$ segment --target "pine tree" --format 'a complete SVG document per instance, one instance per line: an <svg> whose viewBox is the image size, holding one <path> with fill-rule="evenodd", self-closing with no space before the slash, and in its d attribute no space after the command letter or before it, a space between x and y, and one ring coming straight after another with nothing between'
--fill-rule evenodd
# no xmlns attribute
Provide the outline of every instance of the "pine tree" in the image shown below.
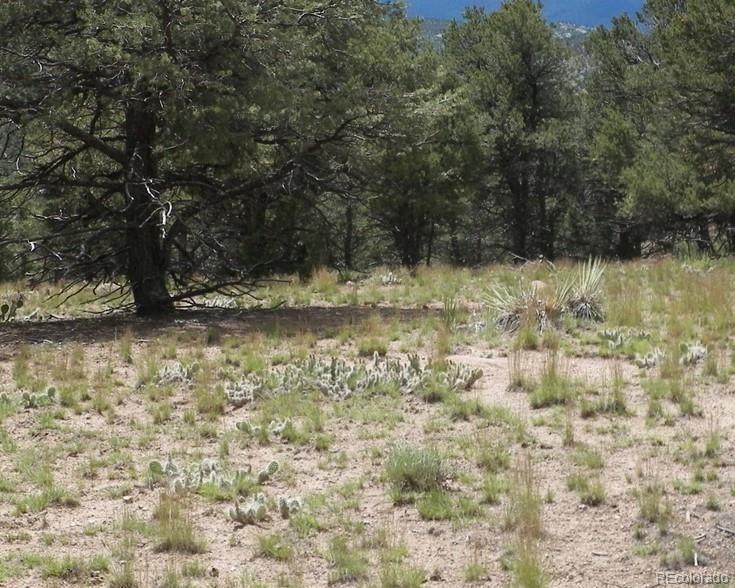
<svg viewBox="0 0 735 588"><path fill-rule="evenodd" d="M344 164L344 147L381 124L384 98L359 71L350 49L383 23L386 8L369 0L345 0L328 4L287 0L259 3L242 0L67 0L9 0L0 4L0 68L2 80L0 119L23 135L23 153L17 160L22 172L4 177L0 190L40 220L37 233L22 235L37 259L35 278L68 278L70 285L107 280L121 281L121 295L130 290L139 314L170 311L176 301L211 291L242 292L255 274L292 252L295 243L286 239L295 212L319 184L333 182Z"/></svg>
<svg viewBox="0 0 735 588"><path fill-rule="evenodd" d="M540 3L529 0L510 0L496 12L487 15L482 9L468 9L463 23L454 23L444 37L450 66L471 91L474 104L480 115L480 140L485 147L485 165L484 200L493 204L497 218L494 229L507 232L506 248L523 259L538 254L554 257L566 209L576 193L577 143L574 127L576 112L572 80L568 66L569 52L555 37L552 29L542 16Z"/></svg>

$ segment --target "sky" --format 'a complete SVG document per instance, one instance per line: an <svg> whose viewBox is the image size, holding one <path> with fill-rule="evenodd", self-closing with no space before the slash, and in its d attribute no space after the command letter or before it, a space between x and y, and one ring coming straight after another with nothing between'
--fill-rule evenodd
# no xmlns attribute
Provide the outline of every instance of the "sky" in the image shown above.
<svg viewBox="0 0 735 588"><path fill-rule="evenodd" d="M545 0L543 4L546 17L553 21L563 20L587 26L608 25L613 16L626 12L632 15L641 8L644 0ZM466 4L483 6L488 10L495 10L502 4L501 0L407 0L410 15L415 16L449 19L460 17Z"/></svg>

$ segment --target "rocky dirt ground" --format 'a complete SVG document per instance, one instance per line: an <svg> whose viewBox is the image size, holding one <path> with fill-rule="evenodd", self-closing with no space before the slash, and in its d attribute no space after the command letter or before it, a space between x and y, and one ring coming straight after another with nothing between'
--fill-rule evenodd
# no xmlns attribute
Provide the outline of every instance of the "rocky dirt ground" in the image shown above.
<svg viewBox="0 0 735 588"><path fill-rule="evenodd" d="M644 368L631 351L616 351L604 329L618 327L622 338L636 339L631 328L581 324L558 334L501 336L486 327L462 328L473 316L465 311L456 323L441 304L403 308L378 306L287 308L262 312L198 311L154 323L115 317L10 325L0 332L0 586L14 587L97 585L114 587L394 586L654 586L673 581L735 578L735 524L732 432L735 410L729 348L726 344L685 366L675 357ZM348 367L385 362L384 355L406 366L412 352L432 361L420 386L408 392L392 381L338 399L310 388L280 389L271 380L285 366L340 357ZM175 477L160 472L150 462L197 470L215 466L218 475L177 488ZM442 378L449 364L483 371L471 387L452 387ZM266 515L245 523L231 519L235 501L242 507L262 492ZM226 385L257 377L265 383L251 399L233 404ZM404 464L396 479L389 467L398 450L410 448L418 464ZM440 461L440 472L428 486L412 485L433 457ZM277 504L280 497L297 499L299 510L283 518ZM259 484L256 473L275 460L280 469ZM244 471L234 486L221 482ZM287 430L263 432L271 423Z"/></svg>

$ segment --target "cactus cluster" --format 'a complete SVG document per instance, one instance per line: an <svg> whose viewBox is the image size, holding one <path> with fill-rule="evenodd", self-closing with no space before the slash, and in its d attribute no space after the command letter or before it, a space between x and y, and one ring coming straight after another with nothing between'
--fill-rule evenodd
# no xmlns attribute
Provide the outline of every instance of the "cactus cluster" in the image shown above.
<svg viewBox="0 0 735 588"><path fill-rule="evenodd" d="M24 408L36 408L42 406L46 406L54 402L56 395L56 389L52 386L48 386L43 392L37 393L31 393L24 391L21 395L21 402Z"/></svg>
<svg viewBox="0 0 735 588"><path fill-rule="evenodd" d="M221 484L222 479L218 472L218 465L216 460L208 459L193 463L187 466L178 466L169 456L164 467L159 461L152 461L149 465L149 477L154 480L167 479L169 486L177 491L189 490L194 491L199 488L202 484L209 483Z"/></svg>
<svg viewBox="0 0 735 588"><path fill-rule="evenodd" d="M256 524L267 519L268 513L267 499L264 493L257 493L249 498L246 502L242 503L236 499L233 507L229 509L229 517L235 522L242 525L251 525ZM278 509L281 517L287 519L304 508L304 500L299 496L285 497L281 496L278 501Z"/></svg>
<svg viewBox="0 0 735 588"><path fill-rule="evenodd" d="M611 350L617 350L622 348L626 344L631 341L640 340L650 340L650 335L642 331L633 332L617 329L604 330L599 332L599 336L602 340L607 341L608 345ZM707 349L699 341L682 344L680 347L681 354L679 358L679 363L684 366L694 365L706 359L707 355ZM634 357L634 362L638 367L645 368L652 368L659 364L665 357L665 353L660 348L656 348L645 354L636 353Z"/></svg>
<svg viewBox="0 0 735 588"><path fill-rule="evenodd" d="M698 342L682 343L680 349L681 354L679 358L680 365L685 366L695 365L705 360L707 357L708 352L705 346ZM666 354L659 348L655 348L646 355L636 354L634 362L638 367L645 368L655 367L664 359Z"/></svg>
<svg viewBox="0 0 735 588"><path fill-rule="evenodd" d="M401 280L396 274L392 272L385 273L381 277L381 282L383 286L393 286L401 284Z"/></svg>
<svg viewBox="0 0 735 588"><path fill-rule="evenodd" d="M602 340L607 342L608 346L611 350L615 350L619 349L624 345L626 336L622 330L614 329L605 329L600 332L599 335Z"/></svg>
<svg viewBox="0 0 735 588"><path fill-rule="evenodd" d="M258 472L257 478L258 484L263 484L269 481L272 476L279 470L279 464L275 461L273 461L268 464L268 466Z"/></svg>
<svg viewBox="0 0 735 588"><path fill-rule="evenodd" d="M265 386L263 380L254 374L250 374L248 378L244 378L236 382L227 382L224 389L228 402L236 408L238 408L253 402L262 392Z"/></svg>
<svg viewBox="0 0 735 588"><path fill-rule="evenodd" d="M313 356L298 364L292 364L271 369L265 378L252 374L236 383L226 387L226 394L231 403L237 407L246 404L264 393L275 394L287 393L295 390L318 392L332 400L339 401L377 387L396 386L405 394L413 394L435 380L455 391L468 390L482 375L481 370L475 370L450 362L444 370L435 370L430 362L415 355L409 356L407 360L380 358L376 352L372 360L351 362L335 357L324 359Z"/></svg>
<svg viewBox="0 0 735 588"><path fill-rule="evenodd" d="M643 355L641 354L636 354L634 360L635 366L642 368L652 368L659 364L665 357L665 353L658 347L648 353Z"/></svg>
<svg viewBox="0 0 735 588"><path fill-rule="evenodd" d="M641 341L650 339L650 334L643 331L631 331L620 329L606 329L599 332L599 336L602 340L607 341L608 345L611 350L617 350L622 348L627 343L631 341Z"/></svg>
<svg viewBox="0 0 735 588"><path fill-rule="evenodd" d="M292 515L302 510L304 506L303 500L300 496L286 497L280 497L278 502L280 515L284 519L288 519Z"/></svg>
<svg viewBox="0 0 735 588"><path fill-rule="evenodd" d="M260 437L265 433L268 438L275 436L276 437L281 437L286 429L293 426L292 420L287 418L283 420L272 420L264 430L263 426L254 424L247 420L236 423L236 428L241 431L249 435L256 437Z"/></svg>
<svg viewBox="0 0 735 588"><path fill-rule="evenodd" d="M216 460L206 458L199 462L192 463L187 466L178 466L170 456L164 465L155 460L149 463L148 476L152 482L166 480L170 488L177 491L189 491L196 492L203 484L211 484L225 491L237 488L248 488L256 484L265 484L278 471L279 467L278 463L274 461L254 476L251 469L243 470L237 470L233 472L222 471Z"/></svg>
<svg viewBox="0 0 735 588"><path fill-rule="evenodd" d="M708 265L715 262L713 259L702 259L697 262L697 265L693 265L689 263L683 263L681 266L682 270L687 273L695 273L699 274L710 273L715 270L715 265ZM703 268L701 264L705 264Z"/></svg>
<svg viewBox="0 0 735 588"><path fill-rule="evenodd" d="M44 406L47 406L55 401L56 393L55 387L50 386L41 392L34 393L23 390L20 391L20 396L19 400L22 407L26 409L36 408ZM0 403L6 404L10 404L13 402L11 398L8 394L4 393L0 395Z"/></svg>
<svg viewBox="0 0 735 588"><path fill-rule="evenodd" d="M194 370L194 366L188 367L179 362L177 362L166 365L159 369L154 378L154 382L159 385L167 385L184 383L188 383L191 381Z"/></svg>
<svg viewBox="0 0 735 588"><path fill-rule="evenodd" d="M206 299L202 302L203 306L211 308L231 309L238 308L238 304L236 298L218 295L213 297Z"/></svg>
<svg viewBox="0 0 735 588"><path fill-rule="evenodd" d="M262 493L258 493L250 498L241 506L240 502L236 499L233 508L230 508L229 515L232 520L242 525L255 524L264 520L267 516L266 496Z"/></svg>
<svg viewBox="0 0 735 588"><path fill-rule="evenodd" d="M706 359L708 353L706 347L699 342L692 342L690 343L682 344L680 348L682 354L679 360L680 364L685 366L694 365Z"/></svg>
<svg viewBox="0 0 735 588"><path fill-rule="evenodd" d="M446 385L453 391L469 391L479 379L484 375L482 369L472 368L451 362L449 362L446 371L440 372L439 380Z"/></svg>
<svg viewBox="0 0 735 588"><path fill-rule="evenodd" d="M236 496L234 502L234 507L229 509L229 516L233 521L242 525L255 524L266 519L268 511L266 497L264 493L260 492L249 497L247 501L241 504ZM289 514L300 509L302 505L301 499L285 499L285 505L280 504L284 499L279 499L279 509L283 518L288 518ZM279 467L277 462L273 461L265 468L258 473L257 478L259 484L265 484L278 471ZM284 507L286 514L284 516Z"/></svg>
<svg viewBox="0 0 735 588"><path fill-rule="evenodd" d="M8 296L4 302L0 306L0 322L9 322L15 318L17 311L23 307L24 303L23 295L19 293L15 293Z"/></svg>

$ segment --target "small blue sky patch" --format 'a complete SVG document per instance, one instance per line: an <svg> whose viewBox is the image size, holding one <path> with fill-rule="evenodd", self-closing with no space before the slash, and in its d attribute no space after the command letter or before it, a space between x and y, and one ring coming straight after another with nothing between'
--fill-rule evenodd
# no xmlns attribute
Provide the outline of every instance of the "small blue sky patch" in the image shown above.
<svg viewBox="0 0 735 588"><path fill-rule="evenodd" d="M608 25L613 17L626 12L632 16L641 9L644 0L549 0L543 2L545 15L549 19L555 21L568 21L587 26ZM502 4L502 0L407 0L410 15L430 18L451 19L461 17L466 5L476 5L485 7L489 11L495 10Z"/></svg>

